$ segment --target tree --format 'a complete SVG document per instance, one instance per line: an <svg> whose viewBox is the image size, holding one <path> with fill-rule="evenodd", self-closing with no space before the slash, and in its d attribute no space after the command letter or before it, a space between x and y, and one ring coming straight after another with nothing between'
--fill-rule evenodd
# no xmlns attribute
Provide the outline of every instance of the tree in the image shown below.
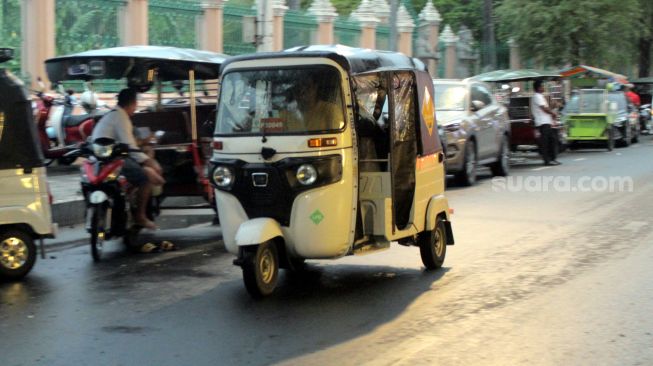
<svg viewBox="0 0 653 366"><path fill-rule="evenodd" d="M568 63L575 64L586 63L613 69L622 72L630 71L627 67L633 64L637 37L638 23L633 18L633 14L639 14L639 0L503 0L502 4L496 8L499 19L499 33L502 39L514 38L520 46L521 55L549 66L560 66Z"/></svg>
<svg viewBox="0 0 653 366"><path fill-rule="evenodd" d="M653 40L653 3L649 0L639 0L641 11L639 14L639 26L638 33L639 31L638 48L638 69L639 77L646 77L650 75L651 55Z"/></svg>

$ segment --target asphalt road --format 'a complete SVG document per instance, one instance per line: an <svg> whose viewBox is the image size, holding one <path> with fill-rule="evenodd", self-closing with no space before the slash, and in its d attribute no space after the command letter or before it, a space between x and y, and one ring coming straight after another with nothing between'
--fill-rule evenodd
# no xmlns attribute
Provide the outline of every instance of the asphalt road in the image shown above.
<svg viewBox="0 0 653 366"><path fill-rule="evenodd" d="M221 245L218 228L204 227L158 232L154 240L171 239L181 247L179 251L159 254L128 256L114 244L106 261L94 265L85 246L60 247L38 263L25 282L0 284L0 357L2 366L25 365L326 365L653 365L653 221L653 142L647 136L638 144L612 152L589 150L564 154L559 167L542 167L537 160L520 159L511 173L516 181L499 184L486 177L473 188L450 188L448 195L455 212L453 219L456 246L449 246L445 268L436 272L424 272L417 249L395 246L384 252L332 261L310 262L308 273L301 276L282 276L278 293L262 301L251 300L243 288L240 272ZM633 192L583 192L577 180L595 176L596 188L603 188L602 179L617 176L631 177ZM539 178L569 177L570 185L558 180L558 191L536 187Z"/></svg>

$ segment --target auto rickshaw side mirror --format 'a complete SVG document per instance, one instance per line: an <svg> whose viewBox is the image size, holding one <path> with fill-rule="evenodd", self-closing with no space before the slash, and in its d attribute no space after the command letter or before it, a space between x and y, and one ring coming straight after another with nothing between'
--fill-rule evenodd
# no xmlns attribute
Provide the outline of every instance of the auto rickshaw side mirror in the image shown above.
<svg viewBox="0 0 653 366"><path fill-rule="evenodd" d="M476 112L484 108L485 107L485 103L481 101L477 100L475 100L471 102L471 110L472 112Z"/></svg>

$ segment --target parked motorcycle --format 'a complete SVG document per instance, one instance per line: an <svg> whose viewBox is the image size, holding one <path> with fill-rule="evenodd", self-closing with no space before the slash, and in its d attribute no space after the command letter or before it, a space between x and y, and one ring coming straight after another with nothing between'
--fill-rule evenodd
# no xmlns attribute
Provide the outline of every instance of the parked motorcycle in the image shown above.
<svg viewBox="0 0 653 366"><path fill-rule="evenodd" d="M37 95L36 105L37 127L39 139L47 164L57 161L61 164L68 165L75 160L64 156L86 140L91 133L96 122L104 115L106 107L100 102L96 93L88 88L81 96L81 104L86 113L79 115L72 114L75 104L72 91L60 92L64 97L56 98L39 91Z"/></svg>
<svg viewBox="0 0 653 366"><path fill-rule="evenodd" d="M81 185L86 207L86 229L90 235L91 252L93 260L97 262L101 260L104 241L114 238L121 238L128 249L136 250L138 236L142 227L135 224L134 217L136 206L136 189L130 185L121 173L125 158L132 152L142 150L130 149L128 145L116 142L112 139L101 138L89 143L85 143L67 155L71 157L86 157L81 172L82 176ZM158 205L156 199L151 199L146 213L153 220L158 214Z"/></svg>

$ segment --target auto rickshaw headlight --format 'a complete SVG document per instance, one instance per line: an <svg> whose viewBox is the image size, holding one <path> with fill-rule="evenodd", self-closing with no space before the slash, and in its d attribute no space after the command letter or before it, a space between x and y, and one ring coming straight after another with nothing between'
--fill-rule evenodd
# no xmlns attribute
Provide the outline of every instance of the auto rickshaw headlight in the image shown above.
<svg viewBox="0 0 653 366"><path fill-rule="evenodd" d="M299 183L306 186L310 185L316 182L318 175L317 171L313 165L309 164L304 164L298 167L296 174L296 177Z"/></svg>
<svg viewBox="0 0 653 366"><path fill-rule="evenodd" d="M227 167L223 166L219 166L214 169L213 175L213 179L215 183L218 187L224 188L228 187L233 183L234 179L233 172Z"/></svg>

